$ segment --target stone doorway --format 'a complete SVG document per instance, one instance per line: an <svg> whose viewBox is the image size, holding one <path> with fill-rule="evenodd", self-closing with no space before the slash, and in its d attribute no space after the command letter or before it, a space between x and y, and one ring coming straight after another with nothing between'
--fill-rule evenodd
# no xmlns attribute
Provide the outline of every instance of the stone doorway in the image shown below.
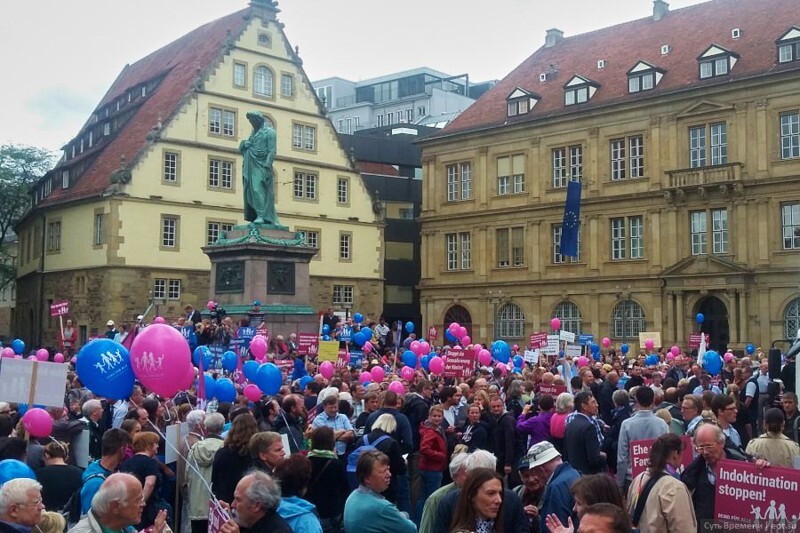
<svg viewBox="0 0 800 533"><path fill-rule="evenodd" d="M730 341L730 336L727 307L720 299L715 296L706 296L698 302L696 313L702 313L705 317L700 329L703 333L709 334L709 348L717 351L721 354L725 352Z"/></svg>

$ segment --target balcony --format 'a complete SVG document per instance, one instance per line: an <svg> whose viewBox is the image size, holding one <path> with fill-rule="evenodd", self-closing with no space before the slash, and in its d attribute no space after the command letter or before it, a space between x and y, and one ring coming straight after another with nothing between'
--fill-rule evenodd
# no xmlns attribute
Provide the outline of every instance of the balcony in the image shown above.
<svg viewBox="0 0 800 533"><path fill-rule="evenodd" d="M712 185L730 185L734 186L742 181L742 172L743 164L739 162L735 162L719 165L666 171L668 178L667 189L680 189L694 187L702 187Z"/></svg>

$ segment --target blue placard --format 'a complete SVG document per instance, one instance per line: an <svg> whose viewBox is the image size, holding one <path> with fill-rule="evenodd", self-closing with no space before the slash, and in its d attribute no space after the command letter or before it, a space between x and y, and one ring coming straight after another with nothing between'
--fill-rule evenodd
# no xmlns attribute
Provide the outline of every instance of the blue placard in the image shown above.
<svg viewBox="0 0 800 533"><path fill-rule="evenodd" d="M349 353L350 357L350 361L349 363L351 367L357 368L361 368L364 355L362 350L351 350Z"/></svg>
<svg viewBox="0 0 800 533"><path fill-rule="evenodd" d="M238 337L243 340L249 345L249 341L256 335L257 328L248 326L246 327L239 327L237 333Z"/></svg>
<svg viewBox="0 0 800 533"><path fill-rule="evenodd" d="M197 347L197 340L194 325L184 326L179 330L184 337L187 341L192 351Z"/></svg>
<svg viewBox="0 0 800 533"><path fill-rule="evenodd" d="M341 327L340 334L338 340L344 342L351 342L353 334L353 328L348 325L344 325Z"/></svg>
<svg viewBox="0 0 800 533"><path fill-rule="evenodd" d="M578 338L579 344L584 346L592 344L594 341L594 335L592 334L580 334Z"/></svg>

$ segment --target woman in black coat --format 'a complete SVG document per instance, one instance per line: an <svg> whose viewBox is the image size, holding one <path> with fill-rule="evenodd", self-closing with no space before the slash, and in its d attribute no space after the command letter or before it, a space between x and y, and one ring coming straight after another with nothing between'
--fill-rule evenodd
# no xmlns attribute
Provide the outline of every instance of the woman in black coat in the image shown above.
<svg viewBox="0 0 800 533"><path fill-rule="evenodd" d="M398 485L398 476L407 476L407 465L401 453L399 442L391 436L396 430L396 421L393 415L389 413L384 413L376 419L372 426L372 432L368 434L367 438L368 442L378 450L386 454L389 458L390 463L391 479L388 489L382 493L385 498L401 508L402 500L399 501L402 494L398 493L402 490L408 490L407 486L404 488ZM356 443L357 447L363 445L363 441ZM384 436L388 436L380 442L376 441ZM408 494L405 494L405 501L408 501Z"/></svg>
<svg viewBox="0 0 800 533"><path fill-rule="evenodd" d="M213 463L211 480L213 493L218 499L230 504L233 500L234 491L238 482L253 465L253 461L248 447L250 439L258 431L256 419L250 413L243 413L236 417L222 447L216 452Z"/></svg>
<svg viewBox="0 0 800 533"><path fill-rule="evenodd" d="M324 533L340 533L343 529L343 511L350 489L346 474L344 463L338 460L334 447L335 443L333 430L325 425L313 430L311 434L311 449L307 456L312 464L312 471L311 478L303 499L315 505Z"/></svg>
<svg viewBox="0 0 800 533"><path fill-rule="evenodd" d="M473 404L468 407L467 420L461 431L461 443L465 444L468 448L469 453L479 449L490 451L489 444L489 430L485 422L481 421L481 416L482 412L480 406L476 404Z"/></svg>

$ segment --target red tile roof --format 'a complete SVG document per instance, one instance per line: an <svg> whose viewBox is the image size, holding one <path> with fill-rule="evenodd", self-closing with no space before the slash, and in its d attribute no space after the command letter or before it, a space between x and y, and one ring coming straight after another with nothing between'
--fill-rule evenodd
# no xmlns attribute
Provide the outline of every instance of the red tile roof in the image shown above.
<svg viewBox="0 0 800 533"><path fill-rule="evenodd" d="M75 183L67 189L60 189L61 182L57 181L52 193L38 205L45 206L98 195L110 185L109 176L120 167L121 157L125 157L127 167L132 168L138 157L148 148L147 136L160 119L165 122L178 112L185 97L189 95L199 71L203 78L214 66L224 52L228 35L235 40L247 24L245 9L203 25L133 64L124 68L101 101L96 112L123 95L129 90L149 81L164 76L159 85L139 103L125 104L131 107L138 105L133 115L106 145L100 142L89 151L100 152ZM80 156L60 162L55 171L72 166L83 157L92 157L91 153L86 152Z"/></svg>
<svg viewBox="0 0 800 533"><path fill-rule="evenodd" d="M685 89L716 85L774 72L800 69L800 61L778 64L776 40L792 27L800 24L800 0L715 0L668 12L660 21L649 17L566 38L550 48L541 47L489 91L469 107L434 138L456 133L530 121L568 113L580 113L596 107L656 96ZM728 76L700 80L697 58L713 43L741 56ZM667 72L654 90L629 94L626 74L640 59ZM565 106L563 86L576 74L597 82L601 86L588 103ZM543 97L528 114L507 118L506 97L514 91L516 86ZM552 65L558 72L555 77L549 76L546 82L539 82L540 74L549 72ZM730 32L735 28L741 29L741 36L734 40ZM661 45L670 45L671 51L666 55L661 54ZM602 59L607 64L603 70L597 68L597 61Z"/></svg>

